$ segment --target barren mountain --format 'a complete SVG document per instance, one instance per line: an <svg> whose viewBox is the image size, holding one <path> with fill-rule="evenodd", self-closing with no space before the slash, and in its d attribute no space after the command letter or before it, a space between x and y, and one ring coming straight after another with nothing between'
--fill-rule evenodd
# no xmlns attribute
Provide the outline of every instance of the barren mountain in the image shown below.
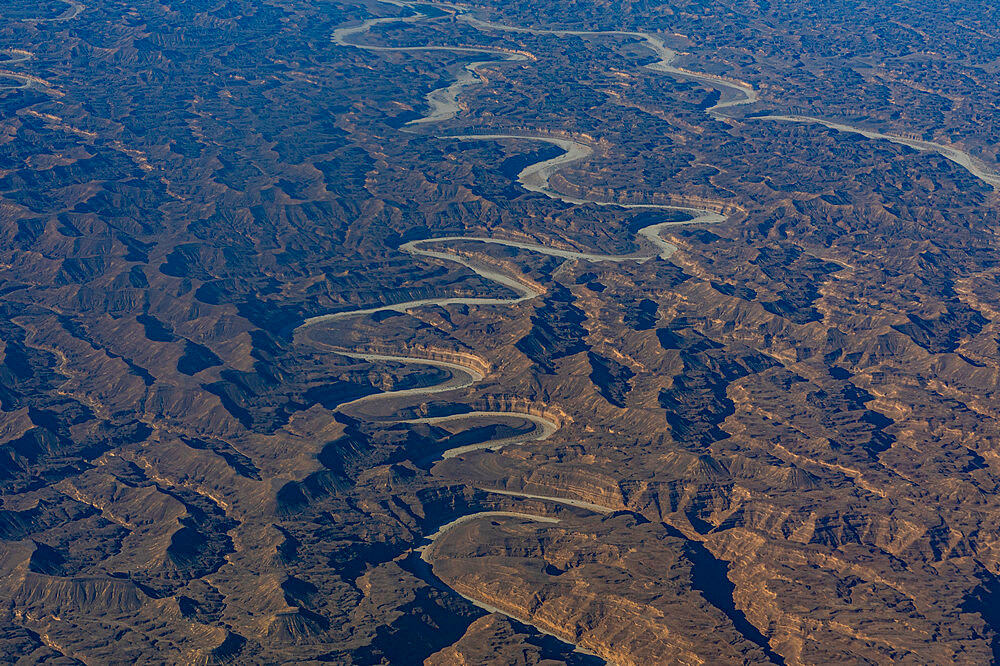
<svg viewBox="0 0 1000 666"><path fill-rule="evenodd" d="M989 3L531 0L521 3L270 0L5 0L0 7L0 602L0 663L21 664L525 664L992 663L1000 652L1000 456L1000 264L998 260L1000 35Z"/></svg>

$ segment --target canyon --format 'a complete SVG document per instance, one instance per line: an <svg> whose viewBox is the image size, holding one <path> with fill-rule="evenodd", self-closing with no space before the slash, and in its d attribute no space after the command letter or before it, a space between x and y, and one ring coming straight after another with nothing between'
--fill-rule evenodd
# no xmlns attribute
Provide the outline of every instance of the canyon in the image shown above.
<svg viewBox="0 0 1000 666"><path fill-rule="evenodd" d="M997 646L997 382L1000 377L995 133L987 91L998 82L989 7L875 8L855 20L837 3L568 3L339 2L327 7L288 0L173 0L151 3L10 0L3 19L0 151L0 424L1 653L12 663L615 663L991 663Z"/></svg>

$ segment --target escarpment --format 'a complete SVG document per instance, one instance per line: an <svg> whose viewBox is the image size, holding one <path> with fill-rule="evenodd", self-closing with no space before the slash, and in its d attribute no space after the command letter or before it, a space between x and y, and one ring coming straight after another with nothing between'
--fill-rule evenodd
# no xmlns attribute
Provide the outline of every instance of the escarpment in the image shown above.
<svg viewBox="0 0 1000 666"><path fill-rule="evenodd" d="M934 8L878 2L854 12L837 3L621 3L542 0L508 3L226 1L5 0L0 12L0 657L19 663L663 664L988 663L995 659L1000 564L997 473L1000 312L997 266L996 6L982 0Z"/></svg>

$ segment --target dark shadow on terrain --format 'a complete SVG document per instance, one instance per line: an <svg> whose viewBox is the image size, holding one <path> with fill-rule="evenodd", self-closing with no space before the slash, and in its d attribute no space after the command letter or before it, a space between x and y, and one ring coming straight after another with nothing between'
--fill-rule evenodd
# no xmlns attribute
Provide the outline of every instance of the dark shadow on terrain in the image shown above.
<svg viewBox="0 0 1000 666"><path fill-rule="evenodd" d="M698 590L707 601L725 614L733 624L734 628L745 638L762 648L771 663L784 665L785 661L782 656L773 651L767 638L751 623L747 619L744 613L736 607L733 595L735 587L727 576L728 566L714 557L702 544L687 538L678 529L664 523L665 528L671 535L685 540L688 544L687 553L692 562L692 587Z"/></svg>
<svg viewBox="0 0 1000 666"><path fill-rule="evenodd" d="M974 590L962 605L961 611L979 614L987 625L992 630L993 636L991 642L991 646L993 657L993 663L1000 663L1000 579L988 573L989 579Z"/></svg>

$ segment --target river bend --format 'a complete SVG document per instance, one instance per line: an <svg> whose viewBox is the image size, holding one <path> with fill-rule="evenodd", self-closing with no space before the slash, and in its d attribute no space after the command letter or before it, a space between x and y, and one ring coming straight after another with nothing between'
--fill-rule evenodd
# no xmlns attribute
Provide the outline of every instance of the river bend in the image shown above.
<svg viewBox="0 0 1000 666"><path fill-rule="evenodd" d="M542 295L536 286L447 250L427 247L462 242L502 245L572 261L605 262L643 262L656 257L667 259L677 248L660 236L665 227L681 224L704 224L724 222L728 217L712 209L652 203L627 203L574 197L561 193L550 185L550 179L563 168L590 158L592 147L568 138L525 134L470 134L439 137L443 139L466 141L538 141L562 148L561 155L526 166L516 177L520 185L528 191L572 205L592 205L632 209L681 211L690 215L691 220L653 224L636 232L640 248L633 253L616 255L580 251L494 237L450 236L411 241L398 248L418 258L453 262L468 268L483 278L513 290L515 296L507 298L430 298L309 317L295 332L307 335L311 327L384 311L404 312L427 306L469 305L480 306L513 306ZM338 45L383 52L443 51L492 54L498 58L468 63L452 84L426 94L427 111L423 117L408 122L410 126L438 123L456 116L462 109L457 99L462 89L486 81L479 69L488 64L537 59L529 53L462 45L438 45L391 47L365 44L354 41L378 25L395 22L412 23L429 18L412 4L391 2L418 12L410 17L369 19L358 25L336 29L332 39ZM392 398L426 396L469 388L485 378L480 370L454 362L335 349L336 353L361 360L386 361L427 365L449 370L450 378L435 386L382 392L339 405L338 412L369 402ZM475 450L545 440L558 430L558 424L548 418L523 412L474 411L442 417L402 420L396 422L437 424L464 419L499 419L503 417L521 417L534 423L533 433L452 448L439 454L445 459ZM558 520L542 515L503 511L484 511L461 516L437 529L417 551L425 562L433 567L434 542L457 525L486 516L506 516L552 523ZM678 75L690 75L670 65L676 54L655 37L644 33L574 33L554 30L551 34L612 35L641 37L662 59L648 68ZM498 490L481 489L494 494L549 501L605 514L611 509L583 501ZM715 109L756 101L752 87L712 77L715 86L742 91L742 95L716 105ZM508 28L476 20L452 5L432 5L451 11L481 30ZM491 612L502 613L524 623L530 621L466 596L470 602ZM565 641L566 637L535 627L540 631ZM577 651L592 654L577 645Z"/></svg>
<svg viewBox="0 0 1000 666"><path fill-rule="evenodd" d="M431 249L426 246L462 242L503 245L573 261L604 262L646 261L655 257L667 259L677 248L660 236L665 227L680 224L710 224L724 222L728 217L711 209L648 203L628 203L573 197L552 188L549 180L563 168L590 158L593 148L580 141L548 135L483 133L439 137L458 141L539 141L560 147L563 154L527 166L516 177L523 189L572 205L614 206L626 209L658 209L690 213L692 220L651 225L636 233L641 248L634 253L618 255L592 253L494 237L450 236L410 241L399 248L416 258L459 263L478 275L513 291L515 296L507 298L432 298L358 309L312 317L295 330L297 334L307 333L311 327L389 310L404 312L422 307L458 305L511 307L541 295L538 287L444 249ZM426 94L427 113L407 124L411 127L439 123L455 117L462 110L458 98L463 89L486 81L480 70L486 65L537 59L527 52L466 45L433 45L394 47L360 43L355 40L381 24L432 20L414 4L392 0L382 1L417 12L413 16L369 19L355 26L337 28L332 39L338 45L379 52L425 52L442 51L489 55L495 58L467 63L452 83ZM613 36L640 39L659 59L644 66L649 70L704 83L724 93L706 112L717 119L735 120L727 111L759 101L757 89L743 81L685 69L675 64L679 54L654 34L637 31L580 31L508 26L475 18L466 7L434 2L426 3L482 31L503 31L542 35L592 37ZM744 119L816 124L943 155L992 187L1000 187L1000 173L958 148L804 116L775 115L752 116ZM450 378L434 386L383 392L341 404L338 411L371 401L408 396L425 396L467 389L484 379L483 372L468 365L416 357L387 355L336 349L336 353L366 361L387 361L427 365L449 370ZM475 450L546 439L558 430L558 424L548 418L521 412L474 411L442 417L402 420L393 422L437 424L456 420L519 417L532 421L536 429L526 436L510 437L450 449L439 454L444 459ZM560 522L549 516L509 511L480 511L461 516L435 530L416 551L432 568L437 542L457 525L484 517L512 517L546 523ZM585 501L504 490L482 488L492 494L557 503L599 513L609 513L613 509ZM529 620L456 592L477 606L531 624Z"/></svg>

